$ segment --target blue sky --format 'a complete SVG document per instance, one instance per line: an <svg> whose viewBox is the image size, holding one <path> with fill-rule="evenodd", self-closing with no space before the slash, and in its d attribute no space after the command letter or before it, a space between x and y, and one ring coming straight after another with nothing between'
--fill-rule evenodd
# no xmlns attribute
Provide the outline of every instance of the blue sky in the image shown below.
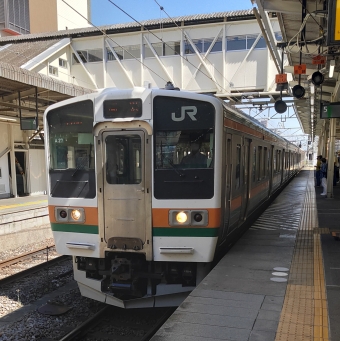
<svg viewBox="0 0 340 341"><path fill-rule="evenodd" d="M219 12L237 10L252 9L252 4L250 0L204 0L157 0L157 4L155 0L111 0L112 3L108 0L92 0L91 11L91 20L94 25L107 25L111 24L133 22L133 20L112 4L113 2L114 3L121 8L135 19L139 21L149 19L159 19L167 17L163 10L162 12L158 5L163 6L165 10L170 17L185 15Z"/></svg>

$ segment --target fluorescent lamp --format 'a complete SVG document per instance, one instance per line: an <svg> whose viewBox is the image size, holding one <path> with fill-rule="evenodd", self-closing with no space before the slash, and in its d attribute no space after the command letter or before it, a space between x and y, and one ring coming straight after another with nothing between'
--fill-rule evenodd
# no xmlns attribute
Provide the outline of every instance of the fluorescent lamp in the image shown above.
<svg viewBox="0 0 340 341"><path fill-rule="evenodd" d="M310 97L310 102L311 106L314 106L314 96Z"/></svg>
<svg viewBox="0 0 340 341"><path fill-rule="evenodd" d="M332 78L334 74L335 62L335 60L331 60L330 62L329 73L329 78Z"/></svg>
<svg viewBox="0 0 340 341"><path fill-rule="evenodd" d="M313 95L315 92L315 88L314 84L311 83L310 86L310 93Z"/></svg>
<svg viewBox="0 0 340 341"><path fill-rule="evenodd" d="M18 122L18 119L17 118L13 118L5 116L0 116L0 120L9 121Z"/></svg>

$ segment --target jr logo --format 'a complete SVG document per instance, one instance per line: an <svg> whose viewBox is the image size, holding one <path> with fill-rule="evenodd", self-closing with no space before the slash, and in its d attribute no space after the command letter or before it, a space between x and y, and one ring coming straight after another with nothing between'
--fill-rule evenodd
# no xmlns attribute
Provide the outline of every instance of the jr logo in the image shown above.
<svg viewBox="0 0 340 341"><path fill-rule="evenodd" d="M180 117L176 117L176 114L173 112L171 115L172 120L175 121L182 121L186 118L185 117L186 112L192 121L197 121L196 117L195 116L197 113L197 107L193 106L184 106L182 107L181 108L181 113Z"/></svg>

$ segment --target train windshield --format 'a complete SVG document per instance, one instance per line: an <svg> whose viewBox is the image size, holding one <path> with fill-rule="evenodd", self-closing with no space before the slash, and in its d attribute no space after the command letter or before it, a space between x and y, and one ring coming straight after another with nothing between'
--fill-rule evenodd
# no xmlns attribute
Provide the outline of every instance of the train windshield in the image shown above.
<svg viewBox="0 0 340 341"><path fill-rule="evenodd" d="M157 131L155 135L156 144L155 165L157 169L166 169L173 168L177 169L200 168L213 168L214 165L213 160L213 145L214 139L213 128L208 129L196 130L166 131Z"/></svg>
<svg viewBox="0 0 340 341"><path fill-rule="evenodd" d="M94 140L92 131L93 123L93 102L89 100L78 102L54 109L48 112L47 119L49 130L49 154L50 195L54 197L66 197L89 198L95 197L94 146Z"/></svg>
<svg viewBox="0 0 340 341"><path fill-rule="evenodd" d="M154 99L154 157L155 193L156 198L163 199L179 199L210 198L213 196L214 174L215 113L214 107L211 103L189 99L159 96Z"/></svg>

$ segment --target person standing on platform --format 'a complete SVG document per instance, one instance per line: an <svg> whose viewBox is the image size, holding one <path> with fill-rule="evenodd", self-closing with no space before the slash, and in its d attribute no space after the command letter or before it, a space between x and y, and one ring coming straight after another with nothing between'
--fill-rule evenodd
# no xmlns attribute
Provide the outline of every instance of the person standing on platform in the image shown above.
<svg viewBox="0 0 340 341"><path fill-rule="evenodd" d="M317 158L317 162L315 168L316 166L316 175L315 173L316 181L316 186L320 186L321 184L321 163L322 155L319 155Z"/></svg>
<svg viewBox="0 0 340 341"><path fill-rule="evenodd" d="M321 185L323 188L323 193L322 191L321 195L327 195L327 160L324 158L322 158L321 161L322 161L321 168Z"/></svg>
<svg viewBox="0 0 340 341"><path fill-rule="evenodd" d="M334 161L334 171L333 182L333 186L336 186L336 183L339 182L339 168L336 161L335 163Z"/></svg>

